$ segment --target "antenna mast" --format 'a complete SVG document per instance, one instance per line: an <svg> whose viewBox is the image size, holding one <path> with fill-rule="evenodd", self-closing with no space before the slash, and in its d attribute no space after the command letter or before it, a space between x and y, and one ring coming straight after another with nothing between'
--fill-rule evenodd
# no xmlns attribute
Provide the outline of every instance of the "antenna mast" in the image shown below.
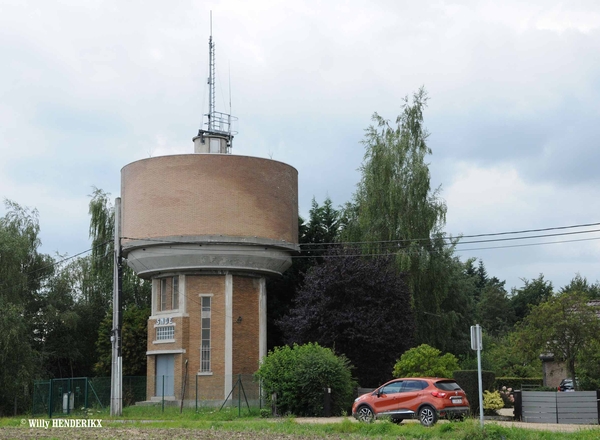
<svg viewBox="0 0 600 440"><path fill-rule="evenodd" d="M209 101L208 124L208 131L213 130L214 120L213 118L215 111L216 94L215 89L215 75L216 71L215 62L215 48L212 37L212 11L210 11L210 25L209 48L209 76L208 80L209 90Z"/></svg>
<svg viewBox="0 0 600 440"><path fill-rule="evenodd" d="M193 138L195 153L231 153L232 142L234 135L238 133L232 130L232 124L237 122L237 118L230 115L216 111L216 77L215 46L212 34L212 10L210 16L209 57L209 74L207 82L209 89L209 103L208 114L204 115L206 117L202 125L206 127L199 130L197 136ZM230 107L229 111L231 112L231 94L230 97Z"/></svg>

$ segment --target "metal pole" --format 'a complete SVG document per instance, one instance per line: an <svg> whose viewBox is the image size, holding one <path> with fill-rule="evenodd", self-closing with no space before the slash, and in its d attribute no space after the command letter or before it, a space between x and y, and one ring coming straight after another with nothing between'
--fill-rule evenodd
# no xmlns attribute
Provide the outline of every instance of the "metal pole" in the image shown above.
<svg viewBox="0 0 600 440"><path fill-rule="evenodd" d="M196 414L198 411L198 375L196 375L195 378L196 378L195 385L195 404Z"/></svg>
<svg viewBox="0 0 600 440"><path fill-rule="evenodd" d="M162 379L162 411L164 414L164 385L165 377L163 374Z"/></svg>
<svg viewBox="0 0 600 440"><path fill-rule="evenodd" d="M239 374L238 377L238 417L241 417L241 385L240 387L241 381L241 374Z"/></svg>
<svg viewBox="0 0 600 440"><path fill-rule="evenodd" d="M478 378L479 398L480 420L480 424L483 429L484 423L484 419L483 396L482 378L481 355L481 343L479 342L477 351L478 367ZM481 338L481 329L478 323L476 326L478 338Z"/></svg>
<svg viewBox="0 0 600 440"><path fill-rule="evenodd" d="M85 380L85 384L84 401L84 406L87 411L88 407L88 379L86 376Z"/></svg>
<svg viewBox="0 0 600 440"><path fill-rule="evenodd" d="M122 261L120 240L121 228L121 198L115 198L114 221L114 266L113 299L113 324L111 340L112 344L111 394L111 416L122 416L122 349L121 337L122 319L122 274L121 261Z"/></svg>

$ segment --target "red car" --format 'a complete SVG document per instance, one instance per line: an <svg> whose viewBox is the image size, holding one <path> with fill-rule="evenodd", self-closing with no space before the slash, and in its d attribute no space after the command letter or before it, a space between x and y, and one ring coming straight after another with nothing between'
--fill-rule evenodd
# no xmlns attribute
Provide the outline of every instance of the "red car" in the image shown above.
<svg viewBox="0 0 600 440"><path fill-rule="evenodd" d="M356 399L352 408L352 413L354 417L361 421L369 422L381 416L389 416L393 422L398 423L405 419L417 417L423 426L433 426L437 421L439 417L455 418L464 418L469 412L469 403L465 393L454 380L439 378L399 378L386 383L370 393L364 394Z"/></svg>

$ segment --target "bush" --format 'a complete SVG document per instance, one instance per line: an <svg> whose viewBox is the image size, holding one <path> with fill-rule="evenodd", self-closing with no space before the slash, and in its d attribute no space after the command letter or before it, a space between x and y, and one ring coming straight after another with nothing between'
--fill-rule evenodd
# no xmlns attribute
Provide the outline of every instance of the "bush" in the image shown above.
<svg viewBox="0 0 600 440"><path fill-rule="evenodd" d="M504 403L502 397L498 391L491 392L486 389L483 393L483 402L484 412L489 415L491 414L495 414L497 410L504 407Z"/></svg>
<svg viewBox="0 0 600 440"><path fill-rule="evenodd" d="M479 409L479 400L478 374L478 370L461 370L454 372L453 377L460 386L465 392L470 404L470 409L472 414L477 414ZM482 384L483 390L493 391L495 382L495 374L491 371L482 371Z"/></svg>
<svg viewBox="0 0 600 440"><path fill-rule="evenodd" d="M356 385L351 376L351 366L345 356L336 356L332 349L321 347L316 342L303 345L277 347L264 358L256 375L262 382L270 404L272 391L277 393L277 404L278 412L282 414L290 413L299 416L322 416L324 409L324 396L326 387L331 389L331 408L333 415L348 411L352 403L353 397L353 391Z"/></svg>
<svg viewBox="0 0 600 440"><path fill-rule="evenodd" d="M422 344L405 352L395 364L393 372L393 377L434 377L451 378L454 371L459 369L458 361L456 357L448 352L441 357L441 351L426 344Z"/></svg>
<svg viewBox="0 0 600 440"><path fill-rule="evenodd" d="M496 388L501 389L504 387L508 388L512 388L514 390L522 390L522 385L540 387L543 385L543 378L519 377L496 377Z"/></svg>
<svg viewBox="0 0 600 440"><path fill-rule="evenodd" d="M513 389L509 387L507 388L506 386L502 386L502 387L499 391L500 397L502 398L504 405L504 407L509 408L513 408L514 406L514 400Z"/></svg>

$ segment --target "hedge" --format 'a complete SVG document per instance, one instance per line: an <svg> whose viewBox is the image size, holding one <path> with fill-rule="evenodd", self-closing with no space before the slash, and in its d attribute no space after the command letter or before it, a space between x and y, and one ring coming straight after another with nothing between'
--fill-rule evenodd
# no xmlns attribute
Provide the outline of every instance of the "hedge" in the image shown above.
<svg viewBox="0 0 600 440"><path fill-rule="evenodd" d="M496 389L500 390L504 385L508 388L512 388L514 390L521 390L523 384L527 387L533 387L531 386L539 387L543 387L543 378L531 378L509 377L496 377Z"/></svg>
<svg viewBox="0 0 600 440"><path fill-rule="evenodd" d="M479 410L479 399L478 370L458 370L453 373L453 378L465 392L470 404L470 409L472 414L478 414ZM482 371L482 384L483 390L494 391L495 389L495 373L492 371Z"/></svg>

